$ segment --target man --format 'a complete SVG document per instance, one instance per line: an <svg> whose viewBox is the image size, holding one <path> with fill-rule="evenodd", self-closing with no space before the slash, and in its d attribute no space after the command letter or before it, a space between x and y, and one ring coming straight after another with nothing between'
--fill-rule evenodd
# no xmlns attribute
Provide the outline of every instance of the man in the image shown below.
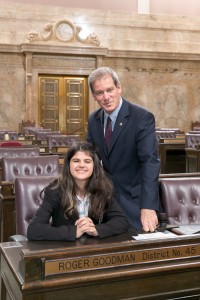
<svg viewBox="0 0 200 300"><path fill-rule="evenodd" d="M157 141L155 131L155 119L152 113L139 106L129 102L121 97L122 88L117 75L112 69L106 67L102 67L93 71L89 77L89 84L94 100L97 101L101 108L91 114L89 118L87 140L95 145L99 152L104 168L109 174L113 182L118 195L119 203L129 219L130 224L139 230L149 231L153 232L156 228L158 224L158 220L156 212L159 210L158 179L160 168L160 162L158 158L157 147ZM111 118L112 131L111 138L107 146L104 138L108 116Z"/></svg>

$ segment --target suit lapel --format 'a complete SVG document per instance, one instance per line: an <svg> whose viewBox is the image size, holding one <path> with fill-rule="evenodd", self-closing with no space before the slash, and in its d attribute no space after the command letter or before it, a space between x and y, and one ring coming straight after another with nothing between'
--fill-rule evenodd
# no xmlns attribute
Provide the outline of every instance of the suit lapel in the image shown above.
<svg viewBox="0 0 200 300"><path fill-rule="evenodd" d="M98 124L97 129L97 135L99 138L100 144L103 150L103 151L107 157L107 148L105 143L104 134L104 112L102 108L97 115L98 116L96 118L98 122L96 123Z"/></svg>

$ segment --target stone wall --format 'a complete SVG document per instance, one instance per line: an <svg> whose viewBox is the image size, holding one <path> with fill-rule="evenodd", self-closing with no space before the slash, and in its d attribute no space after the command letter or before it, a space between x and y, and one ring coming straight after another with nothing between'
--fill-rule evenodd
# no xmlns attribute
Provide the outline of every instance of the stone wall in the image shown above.
<svg viewBox="0 0 200 300"><path fill-rule="evenodd" d="M1 30L0 41L0 128L6 128L17 129L20 122L26 119L38 121L38 74L50 74L81 75L88 76L93 69L102 65L110 66L116 70L120 77L123 89L123 96L131 101L146 107L154 113L157 126L166 127L178 127L186 131L190 129L191 121L200 120L200 102L199 98L200 82L200 44L199 39L200 29L200 19L183 17L146 15L137 15L130 13L124 13L96 10L89 10L32 5L12 4L0 4L0 26ZM96 103L89 94L89 108L90 112L97 108Z"/></svg>

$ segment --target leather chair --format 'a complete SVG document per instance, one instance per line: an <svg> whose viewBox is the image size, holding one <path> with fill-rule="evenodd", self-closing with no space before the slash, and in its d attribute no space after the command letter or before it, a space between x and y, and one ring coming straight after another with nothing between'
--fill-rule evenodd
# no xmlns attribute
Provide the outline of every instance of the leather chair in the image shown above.
<svg viewBox="0 0 200 300"><path fill-rule="evenodd" d="M2 179L2 158L5 157L14 157L14 158L22 156L23 157L35 156L39 156L40 155L40 151L39 147L26 147L28 148L22 147L0 147L0 182Z"/></svg>
<svg viewBox="0 0 200 300"><path fill-rule="evenodd" d="M199 144L200 146L200 133L198 134L186 133L185 136L185 147L188 148L197 148L198 146Z"/></svg>
<svg viewBox="0 0 200 300"><path fill-rule="evenodd" d="M34 156L38 156L40 155L40 151L39 147L22 147L12 148L10 147L6 148L0 147L0 159L2 159L4 157L18 157L22 156L25 157Z"/></svg>
<svg viewBox="0 0 200 300"><path fill-rule="evenodd" d="M15 233L15 223L9 221L15 218L15 198L16 196L14 182L17 177L26 177L26 178L35 176L44 177L54 176L56 177L60 175L60 170L59 157L55 155L50 156L20 157L11 158L7 157L3 158L2 163L2 177L4 181L2 181L1 186L0 201L1 199L0 220L1 218L0 229L1 234L0 238L2 243L8 241L9 236Z"/></svg>
<svg viewBox="0 0 200 300"><path fill-rule="evenodd" d="M43 156L21 157L15 157L17 158L10 157L6 157L2 158L2 181L14 181L16 177L33 176L55 176L59 175L60 171L59 158L57 155L50 155L48 156Z"/></svg>
<svg viewBox="0 0 200 300"><path fill-rule="evenodd" d="M163 139L169 139L167 138L171 139L176 138L176 131L174 130L157 130L156 133L158 140Z"/></svg>
<svg viewBox="0 0 200 300"><path fill-rule="evenodd" d="M40 131L35 132L35 136L37 144L47 144L47 140L48 136L53 135L59 135L60 133L60 131L43 130L42 131L38 130Z"/></svg>
<svg viewBox="0 0 200 300"><path fill-rule="evenodd" d="M181 177L179 178L164 178L160 179L160 186L159 186L161 202L163 206L164 212L167 216L167 224L187 225L191 224L192 225L196 224L200 224L200 177Z"/></svg>
<svg viewBox="0 0 200 300"><path fill-rule="evenodd" d="M10 236L10 240L25 240L26 236L27 228L35 212L40 205L42 201L41 194L40 194L44 187L48 185L52 181L56 178L53 176L38 176L34 177L19 177L15 179L16 204L16 234Z"/></svg>
<svg viewBox="0 0 200 300"><path fill-rule="evenodd" d="M74 143L75 143L80 140L80 139L79 135L49 135L47 138L47 142L50 150L51 149L54 147L60 147L64 146L65 147L69 147Z"/></svg>
<svg viewBox="0 0 200 300"><path fill-rule="evenodd" d="M37 131L39 130L43 130L45 128L42 127L28 126L23 128L23 132L26 134L33 134Z"/></svg>
<svg viewBox="0 0 200 300"><path fill-rule="evenodd" d="M200 134L200 130L195 130L197 129L193 130L191 130L190 129L189 134Z"/></svg>
<svg viewBox="0 0 200 300"><path fill-rule="evenodd" d="M159 131L175 131L176 134L180 133L180 129L178 128L159 128Z"/></svg>

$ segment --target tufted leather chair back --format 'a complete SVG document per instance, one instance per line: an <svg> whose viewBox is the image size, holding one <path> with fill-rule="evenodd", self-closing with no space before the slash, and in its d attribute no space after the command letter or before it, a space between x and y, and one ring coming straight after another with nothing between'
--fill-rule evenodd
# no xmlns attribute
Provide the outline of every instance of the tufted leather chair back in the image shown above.
<svg viewBox="0 0 200 300"><path fill-rule="evenodd" d="M160 128L157 130L164 131L176 131L174 132L178 134L179 132L180 134L180 129L178 128Z"/></svg>
<svg viewBox="0 0 200 300"><path fill-rule="evenodd" d="M52 149L52 147L57 147L62 146L69 147L74 143L75 143L80 140L80 137L77 135L51 135L47 137L47 143L49 147L49 149Z"/></svg>
<svg viewBox="0 0 200 300"><path fill-rule="evenodd" d="M43 189L46 186L52 181L56 178L53 176L38 176L36 177L17 177L15 180L15 196L16 218L16 234L20 234L26 236L27 228L35 212L41 203L42 201L40 193Z"/></svg>
<svg viewBox="0 0 200 300"><path fill-rule="evenodd" d="M174 130L165 130L161 131L163 130L160 130L156 131L157 138L160 139L164 139L168 138L173 139L171 138L176 138L176 131Z"/></svg>
<svg viewBox="0 0 200 300"><path fill-rule="evenodd" d="M14 158L8 157L4 157L2 160L2 180L5 181L14 181L16 177L33 176L57 176L60 172L59 157L56 155L50 155L48 156L42 156L22 157L18 157Z"/></svg>
<svg viewBox="0 0 200 300"><path fill-rule="evenodd" d="M2 159L4 157L21 157L38 156L40 155L40 151L39 147L28 148L20 147L9 147L7 148L3 147L1 148L0 146L0 159Z"/></svg>
<svg viewBox="0 0 200 300"><path fill-rule="evenodd" d="M167 220L168 224L188 225L189 224L200 224L200 177L181 177L177 178L165 178L161 179L160 184L160 194L161 200L164 210L167 215Z"/></svg>
<svg viewBox="0 0 200 300"><path fill-rule="evenodd" d="M43 127L28 126L27 126L23 128L23 132L26 134L34 134L36 131L43 130Z"/></svg>
<svg viewBox="0 0 200 300"><path fill-rule="evenodd" d="M48 136L51 135L59 135L60 133L60 131L54 131L42 130L44 131L39 131L35 132L36 141L40 142L43 141L47 141Z"/></svg>
<svg viewBox="0 0 200 300"><path fill-rule="evenodd" d="M198 148L198 145L200 145L200 134L192 133L194 134L190 133L192 134L189 133L186 133L185 136L185 147L188 148Z"/></svg>
<svg viewBox="0 0 200 300"><path fill-rule="evenodd" d="M189 134L200 134L200 131L196 130L191 130L190 129Z"/></svg>

